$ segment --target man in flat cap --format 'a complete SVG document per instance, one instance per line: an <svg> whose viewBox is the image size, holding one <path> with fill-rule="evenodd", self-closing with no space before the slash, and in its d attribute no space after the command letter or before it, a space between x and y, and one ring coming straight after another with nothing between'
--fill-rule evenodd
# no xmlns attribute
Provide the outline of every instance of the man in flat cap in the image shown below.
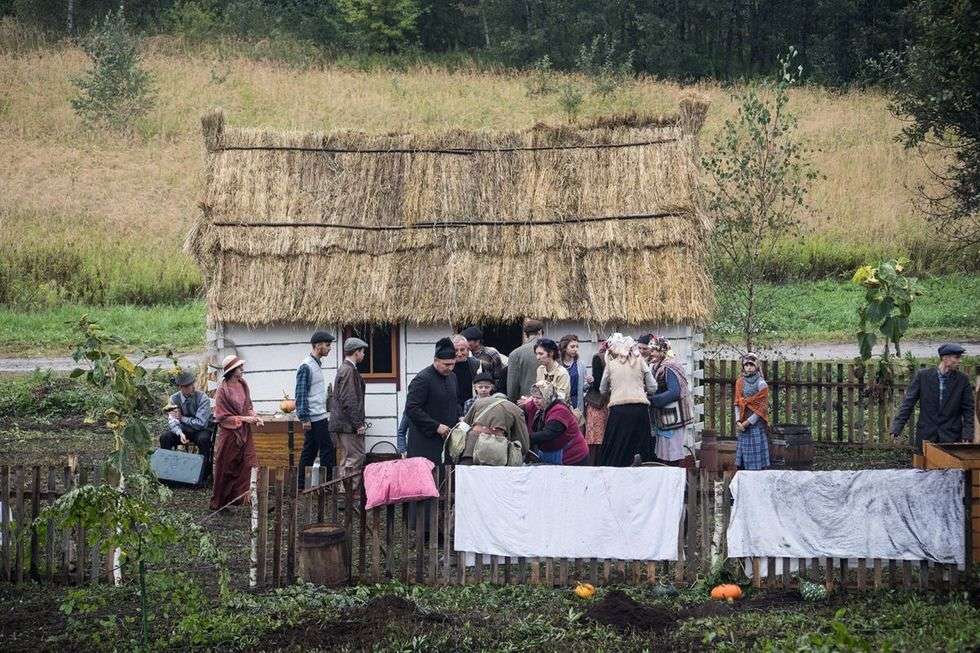
<svg viewBox="0 0 980 653"><path fill-rule="evenodd" d="M170 404L174 408L168 412L168 428L159 438L160 447L164 449L174 449L179 445L194 444L198 449L199 453L205 457L205 477L210 476L210 466L212 447L211 421L212 413L211 401L205 393L196 389L194 374L186 371L180 373L174 381L179 391L170 396Z"/></svg>
<svg viewBox="0 0 980 653"><path fill-rule="evenodd" d="M311 338L311 352L297 368L295 389L296 413L304 432L304 440L299 462L299 473L298 482L300 490L305 487L305 472L319 454L321 468L329 480L335 461L335 451L330 435L328 421L327 386L322 367L325 357L330 353L335 337L326 331L316 331Z"/></svg>
<svg viewBox="0 0 980 653"><path fill-rule="evenodd" d="M459 420L461 407L456 377L453 373L456 362L456 353L453 341L449 337L440 339L436 344L433 363L419 372L408 386L405 410L409 420L409 427L407 448L409 457L425 457L438 465L442 463L442 453L444 441L450 430Z"/></svg>
<svg viewBox="0 0 980 653"><path fill-rule="evenodd" d="M544 336L544 323L538 320L529 318L524 321L522 328L524 343L510 353L507 366L506 385L506 394L511 401L516 403L521 397L529 395L531 387L537 382L537 369L539 365L535 353L535 345L538 339Z"/></svg>
<svg viewBox="0 0 980 653"><path fill-rule="evenodd" d="M462 331L460 335L466 339L470 352L479 362L478 372L487 372L494 380L496 391L504 392L506 382L503 359L497 349L483 345L484 335L479 326L470 326Z"/></svg>
<svg viewBox="0 0 980 653"><path fill-rule="evenodd" d="M940 361L937 367L918 370L907 390L900 408L891 425L892 437L897 438L912 415L915 404L919 403L919 415L915 443L916 448L921 454L923 441L941 442L972 441L974 429L974 409L971 383L967 376L958 370L964 348L955 344L943 344L938 350Z"/></svg>
<svg viewBox="0 0 980 653"><path fill-rule="evenodd" d="M357 367L364 359L369 345L365 341L356 337L348 337L344 343L343 349L345 357L337 373L334 384L334 390L330 400L330 430L335 439L334 444L344 453L340 465L345 471L356 471L363 467L365 459L365 435L366 431L365 410L365 383Z"/></svg>

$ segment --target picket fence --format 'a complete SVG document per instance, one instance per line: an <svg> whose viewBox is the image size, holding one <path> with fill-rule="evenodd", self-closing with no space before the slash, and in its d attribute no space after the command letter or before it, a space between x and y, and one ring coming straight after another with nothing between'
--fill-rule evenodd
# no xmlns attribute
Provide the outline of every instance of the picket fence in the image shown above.
<svg viewBox="0 0 980 653"><path fill-rule="evenodd" d="M599 559L512 558L477 554L475 565L466 566L463 553L454 550L454 469L448 466L434 471L440 498L365 510L360 474L346 474L301 492L295 489L293 469L254 469L253 565L250 571L250 584L257 588L280 587L297 581L296 535L307 525L327 523L342 526L346 529L350 580L355 583L375 583L390 579L425 585L458 585L481 582L569 587L580 581L595 584L689 584L706 577L727 548L725 538L731 502L728 487L734 473L689 471L677 561L642 561ZM754 586L787 589L797 587L800 575L826 586L860 590L884 587L941 591L955 590L970 582L956 567L923 561L860 559L855 565L842 558L795 559L799 571L792 570L789 558L748 558L737 561L752 571Z"/></svg>
<svg viewBox="0 0 980 653"><path fill-rule="evenodd" d="M915 431L916 411L897 443L890 437L890 424L899 407L912 375L907 369L900 370L892 382L876 385L871 369L854 363L811 361L784 361L775 360L761 362L763 375L770 388L770 424L797 424L810 426L813 440L818 442L878 446L908 446ZM703 394L704 428L724 437L736 437L733 398L735 382L740 370L739 360L706 359L704 363ZM980 374L980 364L965 371L972 380Z"/></svg>

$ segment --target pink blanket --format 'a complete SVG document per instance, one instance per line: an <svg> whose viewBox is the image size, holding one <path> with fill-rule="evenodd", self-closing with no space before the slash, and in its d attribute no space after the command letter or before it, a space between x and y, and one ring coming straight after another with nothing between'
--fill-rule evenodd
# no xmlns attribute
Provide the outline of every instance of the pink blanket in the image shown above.
<svg viewBox="0 0 980 653"><path fill-rule="evenodd" d="M432 473L435 465L432 461L421 457L409 458L368 464L364 469L363 476L367 500L366 509L384 505L389 505L438 497L439 493L434 481Z"/></svg>

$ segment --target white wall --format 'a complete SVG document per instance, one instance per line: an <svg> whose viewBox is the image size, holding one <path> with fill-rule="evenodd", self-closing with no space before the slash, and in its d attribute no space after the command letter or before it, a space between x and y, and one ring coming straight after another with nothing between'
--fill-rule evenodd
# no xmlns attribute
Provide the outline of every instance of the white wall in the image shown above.
<svg viewBox="0 0 980 653"><path fill-rule="evenodd" d="M293 398L295 383L295 370L310 350L309 337L316 328L312 325L288 325L250 329L237 325L224 325L217 330L212 359L217 361L232 352L246 361L246 375L257 410L262 413L272 413L278 410L278 404L285 393ZM369 425L366 445L367 449L385 440L394 444L398 420L404 408L408 385L418 372L432 363L435 341L453 333L448 322L443 326L435 325L427 326L407 325L399 330L399 383L367 383L365 409ZM670 338L678 360L684 364L693 388L695 377L699 377L696 356L700 337L688 326L670 326L645 325L624 330L630 336L650 332ZM581 356L589 368L600 336L609 336L610 330L596 332L582 322L558 322L546 324L545 336L557 340L566 333L579 335ZM331 352L322 362L327 383L332 383L342 358L342 348L338 338ZM337 337L342 332L337 328L328 328ZM387 452L390 448L380 444L379 450Z"/></svg>

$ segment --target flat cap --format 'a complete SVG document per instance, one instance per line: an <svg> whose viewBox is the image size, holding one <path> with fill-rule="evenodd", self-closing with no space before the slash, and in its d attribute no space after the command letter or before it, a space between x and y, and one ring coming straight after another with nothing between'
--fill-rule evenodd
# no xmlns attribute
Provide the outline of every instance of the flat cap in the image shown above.
<svg viewBox="0 0 980 653"><path fill-rule="evenodd" d="M366 349L370 346L363 340L356 337L349 337L344 343L343 349L345 354L350 354L359 349Z"/></svg>
<svg viewBox="0 0 980 653"><path fill-rule="evenodd" d="M310 340L311 344L316 344L321 342L330 343L334 342L337 339L332 335L325 331L317 331L312 335Z"/></svg>
<svg viewBox="0 0 980 653"><path fill-rule="evenodd" d="M938 352L939 356L952 355L961 355L966 351L963 347L957 344L951 343L947 343L942 345L938 348Z"/></svg>
<svg viewBox="0 0 980 653"><path fill-rule="evenodd" d="M482 340L484 336L482 331L479 327L475 326L470 326L462 331L461 335L468 340Z"/></svg>
<svg viewBox="0 0 980 653"><path fill-rule="evenodd" d="M195 375L191 372L187 371L183 371L174 378L174 384L178 386L186 386L195 383Z"/></svg>
<svg viewBox="0 0 980 653"><path fill-rule="evenodd" d="M495 383L493 376L489 372L481 371L476 374L472 382L474 385L481 382L487 382L493 384Z"/></svg>

